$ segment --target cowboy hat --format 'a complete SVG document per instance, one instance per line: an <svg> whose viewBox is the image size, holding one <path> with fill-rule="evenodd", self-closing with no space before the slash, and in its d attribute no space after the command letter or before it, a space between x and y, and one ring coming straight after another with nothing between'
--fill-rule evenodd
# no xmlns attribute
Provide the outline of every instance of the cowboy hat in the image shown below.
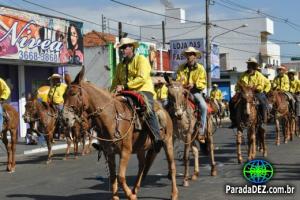
<svg viewBox="0 0 300 200"><path fill-rule="evenodd" d="M258 62L257 61L254 57L250 57L246 62L247 63L255 63L258 67Z"/></svg>
<svg viewBox="0 0 300 200"><path fill-rule="evenodd" d="M133 45L134 48L138 48L139 47L139 43L135 40L130 38L122 38L119 43L114 46L117 48L121 48L122 46L130 44Z"/></svg>
<svg viewBox="0 0 300 200"><path fill-rule="evenodd" d="M294 69L290 69L289 68L288 73L295 74L296 74L296 70Z"/></svg>
<svg viewBox="0 0 300 200"><path fill-rule="evenodd" d="M54 74L48 78L48 80L57 79L62 79L62 76L59 74L55 74L57 73Z"/></svg>
<svg viewBox="0 0 300 200"><path fill-rule="evenodd" d="M197 58L200 58L202 55L202 53L198 50L193 47L189 46L191 47L189 47L182 52L182 56L183 54L186 58L187 56L187 54L190 53L195 53Z"/></svg>
<svg viewBox="0 0 300 200"><path fill-rule="evenodd" d="M217 84L213 84L213 87L218 87L218 85Z"/></svg>
<svg viewBox="0 0 300 200"><path fill-rule="evenodd" d="M281 70L286 70L286 67L281 65L282 66L278 66L277 69L278 70L283 69Z"/></svg>

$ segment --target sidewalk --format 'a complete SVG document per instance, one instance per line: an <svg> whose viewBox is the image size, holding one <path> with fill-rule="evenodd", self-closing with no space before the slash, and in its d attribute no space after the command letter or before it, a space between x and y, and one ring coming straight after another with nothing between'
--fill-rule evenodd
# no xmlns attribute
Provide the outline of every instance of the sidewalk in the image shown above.
<svg viewBox="0 0 300 200"><path fill-rule="evenodd" d="M42 145L39 144L35 145L28 145L24 142L26 141L19 141L16 146L16 154L17 156L22 155L27 155L39 153L48 151L47 144L45 143ZM55 144L52 144L52 150L65 149L67 146L67 144L65 140L55 140ZM6 157L7 155L5 146L2 141L1 143L0 141L0 158L2 157Z"/></svg>

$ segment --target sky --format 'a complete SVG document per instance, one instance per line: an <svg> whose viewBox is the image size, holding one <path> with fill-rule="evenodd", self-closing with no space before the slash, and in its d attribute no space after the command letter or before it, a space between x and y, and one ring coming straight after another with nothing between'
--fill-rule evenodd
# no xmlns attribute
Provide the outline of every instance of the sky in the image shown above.
<svg viewBox="0 0 300 200"><path fill-rule="evenodd" d="M300 0L215 0L210 7L210 19L232 19L252 17L262 17L254 12L256 9L262 12L279 18L273 18L274 24L274 34L269 37L273 39L287 41L293 43L280 43L281 51L281 55L300 56L300 46L295 43L300 42L300 16L299 12L300 4ZM111 19L138 25L143 25L160 24L164 17L158 16L118 4L109 0L26 0L43 6L87 20L100 24L94 25L84 21L84 32L92 30L101 31L101 15L103 14L109 21L110 32L117 35L117 23L111 20ZM184 8L186 12L186 18L195 21L205 21L205 0L171 0L174 7ZM31 4L22 0L0 0L1 4L19 8L66 18L73 19L69 16L66 16ZM160 0L117 0L117 1L155 12L164 14L164 6ZM138 35L141 28L123 24L123 30L127 32ZM254 10L252 11L234 6L234 2L244 7L250 8ZM282 58L283 63L290 58ZM295 25L289 25L288 23L295 23ZM288 22L283 22L285 18Z"/></svg>

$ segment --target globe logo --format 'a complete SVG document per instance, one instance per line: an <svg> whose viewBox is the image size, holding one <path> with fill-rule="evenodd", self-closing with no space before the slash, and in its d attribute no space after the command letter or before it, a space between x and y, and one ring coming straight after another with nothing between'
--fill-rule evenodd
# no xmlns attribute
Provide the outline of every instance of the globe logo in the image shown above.
<svg viewBox="0 0 300 200"><path fill-rule="evenodd" d="M244 177L250 182L253 184L264 184L270 180L273 176L273 172L274 173L272 165L268 162L264 160L260 160L256 159L258 160L253 160L248 162L244 165L243 172Z"/></svg>

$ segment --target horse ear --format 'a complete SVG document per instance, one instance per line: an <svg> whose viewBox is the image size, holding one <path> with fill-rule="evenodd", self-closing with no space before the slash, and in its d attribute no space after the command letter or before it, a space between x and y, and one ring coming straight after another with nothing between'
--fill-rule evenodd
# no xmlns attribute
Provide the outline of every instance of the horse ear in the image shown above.
<svg viewBox="0 0 300 200"><path fill-rule="evenodd" d="M165 81L169 84L170 84L170 80L169 77L166 72L165 72L163 76L164 76Z"/></svg>
<svg viewBox="0 0 300 200"><path fill-rule="evenodd" d="M84 80L83 79L85 72L85 66L83 65L81 70L77 75L74 81L72 82L75 84L79 84L82 83L80 82Z"/></svg>
<svg viewBox="0 0 300 200"><path fill-rule="evenodd" d="M27 96L27 99L25 100L30 101L32 98L32 96L30 92Z"/></svg>
<svg viewBox="0 0 300 200"><path fill-rule="evenodd" d="M72 81L71 82L72 79L70 74L66 73L64 76L65 81L67 85L70 85Z"/></svg>

